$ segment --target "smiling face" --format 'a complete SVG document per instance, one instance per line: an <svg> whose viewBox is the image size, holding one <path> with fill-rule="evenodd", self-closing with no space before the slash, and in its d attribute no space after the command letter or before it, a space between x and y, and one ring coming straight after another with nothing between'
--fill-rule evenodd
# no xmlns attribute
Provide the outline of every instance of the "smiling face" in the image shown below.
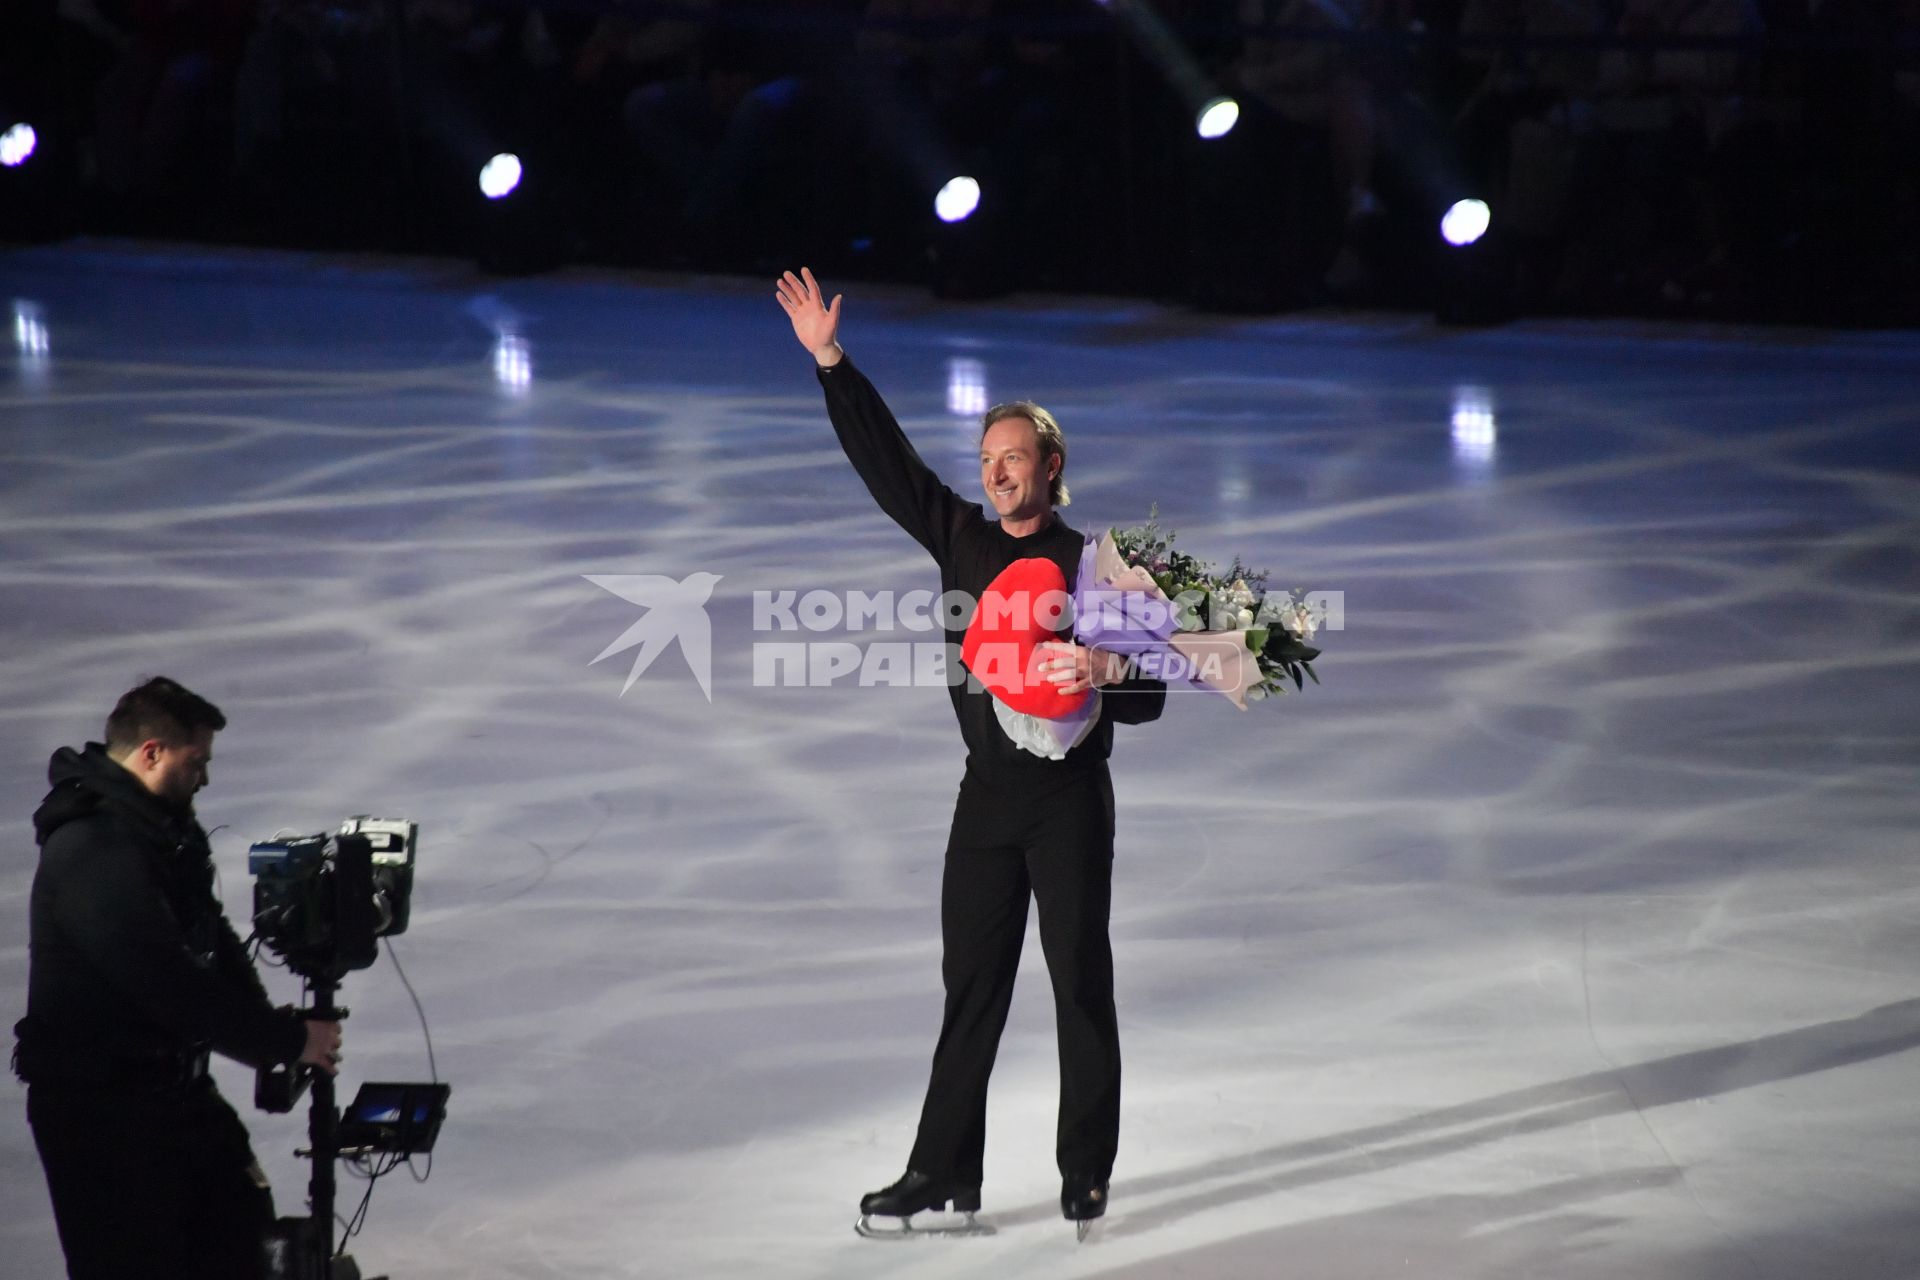
<svg viewBox="0 0 1920 1280"><path fill-rule="evenodd" d="M984 493L1002 521L1017 526L1035 524L1051 512L1050 486L1062 463L1058 455L1045 455L1036 426L1024 417L1008 417L991 424L981 442L981 476ZM1009 531L1022 532L1018 527Z"/></svg>

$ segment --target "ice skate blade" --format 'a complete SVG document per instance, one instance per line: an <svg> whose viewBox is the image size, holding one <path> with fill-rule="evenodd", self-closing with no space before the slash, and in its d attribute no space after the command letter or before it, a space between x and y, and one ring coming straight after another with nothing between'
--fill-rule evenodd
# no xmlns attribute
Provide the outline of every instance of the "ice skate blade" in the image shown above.
<svg viewBox="0 0 1920 1280"><path fill-rule="evenodd" d="M939 1237L958 1238L993 1236L997 1231L992 1225L978 1220L972 1211L954 1215L935 1212L925 1225L915 1225L912 1217L894 1218L881 1215L877 1224L874 1215L861 1215L855 1226L856 1233L864 1238L878 1240L901 1240ZM885 1223L899 1223L895 1226L881 1225Z"/></svg>
<svg viewBox="0 0 1920 1280"><path fill-rule="evenodd" d="M1086 1219L1075 1222L1077 1243L1085 1243L1093 1231L1098 1219Z"/></svg>

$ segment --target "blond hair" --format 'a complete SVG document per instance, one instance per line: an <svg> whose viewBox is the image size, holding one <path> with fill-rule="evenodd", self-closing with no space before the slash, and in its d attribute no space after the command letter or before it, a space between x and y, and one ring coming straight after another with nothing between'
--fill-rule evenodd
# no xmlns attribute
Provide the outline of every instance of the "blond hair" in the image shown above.
<svg viewBox="0 0 1920 1280"><path fill-rule="evenodd" d="M1047 458L1058 457L1060 465L1050 480L1049 499L1051 506L1062 507L1069 505L1071 498L1063 478L1068 454L1063 429L1050 412L1033 401L1019 400L996 405L987 411L981 421L981 440L992 426L1006 419L1022 419L1032 423L1040 444L1042 464Z"/></svg>

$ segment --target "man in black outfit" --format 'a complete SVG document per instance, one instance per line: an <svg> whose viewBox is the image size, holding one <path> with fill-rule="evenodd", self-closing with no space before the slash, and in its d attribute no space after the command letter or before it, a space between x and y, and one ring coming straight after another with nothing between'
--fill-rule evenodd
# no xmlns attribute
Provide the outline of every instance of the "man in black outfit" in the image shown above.
<svg viewBox="0 0 1920 1280"><path fill-rule="evenodd" d="M973 1211L980 1203L988 1078L1008 1012L1031 896L1038 905L1041 937L1054 992L1061 1067L1061 1096L1056 1148L1065 1217L1083 1223L1104 1214L1119 1127L1120 1063L1109 935L1114 807L1108 767L1114 723L1143 723L1159 717L1165 685L1128 678L1122 658L1069 643L1044 645L1043 673L1065 694L1105 686L1100 719L1081 742L1056 761L1018 748L999 724L990 694L972 679L949 687L968 753L945 857L941 903L945 1012L914 1148L904 1177L862 1200L862 1213L905 1217L934 1207ZM943 484L918 456L883 400L836 343L841 298L827 306L810 271L783 276L777 290L797 337L815 358L832 425L851 462L884 512L919 542L939 564L943 591L962 591L976 603L998 574L1018 559L1045 557L1072 583L1085 541L1053 509L1066 503L1064 441L1050 414L1029 402L1001 406L985 415L981 449L981 482L998 522ZM952 654L965 633L964 623L947 631Z"/></svg>
<svg viewBox="0 0 1920 1280"><path fill-rule="evenodd" d="M264 1234L273 1217L271 1198L240 1119L218 1093L208 1072L209 1050L258 1066L298 1061L333 1073L341 1042L340 1026L275 1009L214 894L210 846L192 808L193 795L207 782L213 735L227 723L219 709L171 680L156 677L124 695L107 720L104 742L55 752L48 771L52 789L33 818L41 854L31 896L28 1014L16 1027L15 1071L29 1085L27 1107L72 1280L254 1280L265 1275Z"/></svg>

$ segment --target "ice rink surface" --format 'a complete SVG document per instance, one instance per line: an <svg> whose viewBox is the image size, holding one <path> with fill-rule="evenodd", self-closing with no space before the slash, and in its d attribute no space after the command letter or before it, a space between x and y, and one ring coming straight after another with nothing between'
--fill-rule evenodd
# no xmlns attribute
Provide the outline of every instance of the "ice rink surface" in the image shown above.
<svg viewBox="0 0 1920 1280"><path fill-rule="evenodd" d="M770 283L576 275L488 282L452 266L87 245L0 254L0 672L0 985L23 1011L32 812L52 749L96 737L112 700L143 674L172 674L228 712L200 813L213 834L229 911L246 932L249 842L371 811L422 823L413 926L394 948L426 1007L452 1105L429 1182L383 1181L354 1255L398 1280L588 1277L1198 1277L1909 1280L1920 1273L1920 395L1920 337L1546 323L1451 332L1408 317L1204 318L1111 299L945 305L910 291L849 286L843 339L936 468L977 499L974 416L992 399L1038 398L1067 425L1075 527L1136 524L1154 506L1196 555L1266 564L1278 585L1343 593L1344 629L1323 634L1322 687L1243 713L1208 695L1175 695L1161 723L1118 732L1114 935L1127 1090L1112 1213L1084 1246L1057 1214L1053 1014L1033 944L992 1089L985 1195L992 1239L873 1244L854 1237L855 1201L903 1168L939 1016L936 892L961 743L940 688L755 683L756 644L924 641L909 633L756 631L754 593L937 588L925 554L876 510L840 454ZM592 662L643 613L586 576L711 574L712 701L676 646L627 684L635 650ZM59 1251L16 1085L0 1113L0 1273L23 1280L60 1274ZM393 962L350 976L345 1081L427 1078L422 1034ZM251 1113L246 1073L224 1068L287 1214L303 1205L302 1120Z"/></svg>

